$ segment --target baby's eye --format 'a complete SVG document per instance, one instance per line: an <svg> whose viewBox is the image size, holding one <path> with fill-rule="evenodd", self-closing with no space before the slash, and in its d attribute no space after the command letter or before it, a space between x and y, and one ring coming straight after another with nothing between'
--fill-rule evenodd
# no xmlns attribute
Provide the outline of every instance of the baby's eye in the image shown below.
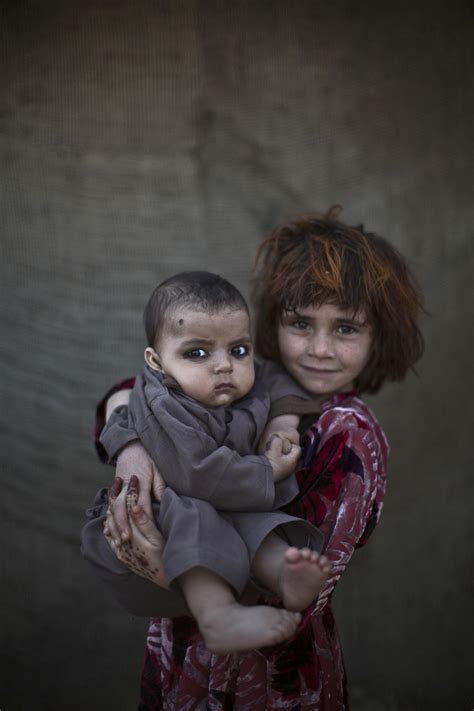
<svg viewBox="0 0 474 711"><path fill-rule="evenodd" d="M203 348L198 347L184 353L183 354L183 358L198 360L199 359L203 359L205 358L210 354Z"/></svg>
<svg viewBox="0 0 474 711"><path fill-rule="evenodd" d="M243 358L249 355L250 351L249 347L245 345L237 345L231 348L231 355L234 357L239 358Z"/></svg>

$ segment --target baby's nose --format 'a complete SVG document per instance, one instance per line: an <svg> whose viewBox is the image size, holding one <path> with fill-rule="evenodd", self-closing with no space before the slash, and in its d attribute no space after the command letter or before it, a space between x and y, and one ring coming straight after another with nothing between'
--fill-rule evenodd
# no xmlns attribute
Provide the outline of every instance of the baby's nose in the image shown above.
<svg viewBox="0 0 474 711"><path fill-rule="evenodd" d="M232 360L229 354L225 352L217 354L217 355L214 367L215 372L229 372L233 370Z"/></svg>

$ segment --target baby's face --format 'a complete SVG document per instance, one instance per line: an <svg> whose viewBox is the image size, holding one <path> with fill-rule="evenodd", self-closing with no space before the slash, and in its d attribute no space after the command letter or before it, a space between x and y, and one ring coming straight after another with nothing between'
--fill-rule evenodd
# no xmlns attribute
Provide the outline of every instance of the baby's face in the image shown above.
<svg viewBox="0 0 474 711"><path fill-rule="evenodd" d="M165 327L155 350L160 369L178 382L184 393L208 407L227 406L245 396L253 386L255 376L249 317L245 310L226 309L213 313L208 313L190 308L178 308L171 314L169 326ZM152 361L146 360L153 367Z"/></svg>

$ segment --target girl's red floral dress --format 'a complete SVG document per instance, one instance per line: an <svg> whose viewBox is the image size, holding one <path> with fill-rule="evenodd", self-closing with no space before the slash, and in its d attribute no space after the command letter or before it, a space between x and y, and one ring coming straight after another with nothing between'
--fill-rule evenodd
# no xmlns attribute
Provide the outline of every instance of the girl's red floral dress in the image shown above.
<svg viewBox="0 0 474 711"><path fill-rule="evenodd" d="M331 606L332 592L355 548L363 545L378 521L383 501L388 447L384 434L370 409L353 393L337 395L323 404L320 418L306 430L302 440L303 452L297 473L301 493L287 508L288 512L306 519L318 526L325 536L325 552L333 566L331 577L312 607L307 609L297 633L291 640L274 648L242 654L220 656L210 653L204 645L194 621L187 617L171 619L153 618L150 623L143 667L139 710L189 711L195 710L275 711L279 709L317 709L321 711L341 711L348 708L342 655Z"/></svg>

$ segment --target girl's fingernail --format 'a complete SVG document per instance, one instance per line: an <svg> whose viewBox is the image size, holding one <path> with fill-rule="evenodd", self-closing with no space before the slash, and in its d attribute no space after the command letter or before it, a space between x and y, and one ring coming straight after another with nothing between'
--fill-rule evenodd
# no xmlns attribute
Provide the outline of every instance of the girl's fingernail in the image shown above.
<svg viewBox="0 0 474 711"><path fill-rule="evenodd" d="M127 490L127 493L136 493L138 496L139 490L139 481L136 475L133 475L130 479Z"/></svg>
<svg viewBox="0 0 474 711"><path fill-rule="evenodd" d="M125 531L121 533L121 539L124 541L128 540L129 535L128 532Z"/></svg>
<svg viewBox="0 0 474 711"><path fill-rule="evenodd" d="M116 477L112 486L110 487L109 492L109 498L113 500L117 498L117 497L120 493L122 489L123 483L123 479L120 477Z"/></svg>

